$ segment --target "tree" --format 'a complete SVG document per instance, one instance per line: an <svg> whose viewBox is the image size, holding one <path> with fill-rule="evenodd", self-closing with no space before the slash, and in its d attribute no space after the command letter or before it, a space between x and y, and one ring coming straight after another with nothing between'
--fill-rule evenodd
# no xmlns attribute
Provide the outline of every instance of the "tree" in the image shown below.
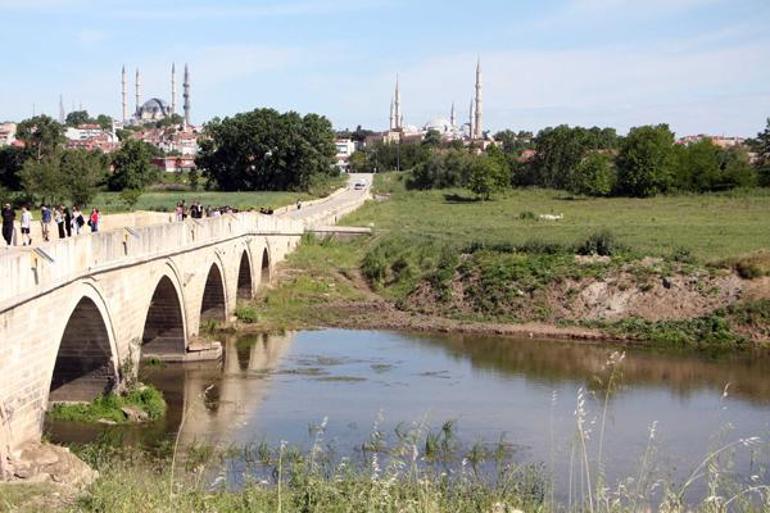
<svg viewBox="0 0 770 513"><path fill-rule="evenodd" d="M756 167L758 175L758 181L760 186L770 186L770 118L769 116L765 129L757 134L757 137L751 141L752 148L756 154Z"/></svg>
<svg viewBox="0 0 770 513"><path fill-rule="evenodd" d="M69 127L77 127L84 124L89 123L93 121L86 110L79 110L68 113L65 119L65 125Z"/></svg>
<svg viewBox="0 0 770 513"><path fill-rule="evenodd" d="M509 154L519 154L522 150L531 148L533 144L533 136L532 132L524 131L515 132L509 129L497 132L493 137L496 141L502 142L502 152Z"/></svg>
<svg viewBox="0 0 770 513"><path fill-rule="evenodd" d="M21 181L25 192L39 201L49 204L57 204L66 200L70 194L66 176L61 170L61 160L59 152L49 155L45 155L39 159L28 159L24 164L21 173Z"/></svg>
<svg viewBox="0 0 770 513"><path fill-rule="evenodd" d="M29 158L30 154L29 150L24 148L17 148L12 146L0 147L0 186L4 187L11 190L17 190L21 189L21 180L20 173L25 161Z"/></svg>
<svg viewBox="0 0 770 513"><path fill-rule="evenodd" d="M554 128L547 128L540 131L535 139L535 156L532 162L533 176L536 185L561 189L565 189L571 181L571 176L574 170L592 146L592 141L588 131L580 127L572 128L566 125L561 125Z"/></svg>
<svg viewBox="0 0 770 513"><path fill-rule="evenodd" d="M572 193L593 196L608 196L613 191L616 181L616 177L611 158L607 154L596 152L592 152L581 160L573 173L569 189Z"/></svg>
<svg viewBox="0 0 770 513"><path fill-rule="evenodd" d="M157 180L160 172L157 167L152 164L151 160L155 151L152 146L142 141L134 140L127 140L113 156L112 162L114 170L108 181L109 190L118 191L126 189L142 189Z"/></svg>
<svg viewBox="0 0 770 513"><path fill-rule="evenodd" d="M433 129L429 129L426 133L422 143L425 146L432 147L436 147L440 146L441 142L441 135L437 130Z"/></svg>
<svg viewBox="0 0 770 513"><path fill-rule="evenodd" d="M99 114L94 122L99 125L102 130L108 131L112 130L113 126L113 118L103 114Z"/></svg>
<svg viewBox="0 0 770 513"><path fill-rule="evenodd" d="M46 156L50 156L65 142L64 131L64 127L53 119L45 115L40 115L20 122L17 126L16 138L22 141L36 159L39 160Z"/></svg>
<svg viewBox="0 0 770 513"><path fill-rule="evenodd" d="M621 193L633 196L645 197L667 192L673 184L673 176L672 167L674 135L666 124L660 124L655 126L650 125L632 128L628 135L623 142L617 159L618 177L618 186Z"/></svg>
<svg viewBox="0 0 770 513"><path fill-rule="evenodd" d="M509 183L509 174L497 159L485 155L475 158L471 164L468 183L468 188L475 194L485 200L489 200L492 194L499 191L504 190Z"/></svg>
<svg viewBox="0 0 770 513"><path fill-rule="evenodd" d="M69 199L76 205L88 205L107 176L108 158L100 152L90 152L83 149L63 151L60 156L60 171L64 176Z"/></svg>
<svg viewBox="0 0 770 513"><path fill-rule="evenodd" d="M354 173L360 173L371 172L371 167L369 164L366 153L362 151L355 151L350 155L349 161L350 171Z"/></svg>
<svg viewBox="0 0 770 513"><path fill-rule="evenodd" d="M303 117L294 112L280 113L272 109L257 109L220 120L216 117L206 125L204 138L196 163L210 183L214 183L224 191L251 190L307 190L314 180L339 174L333 162L336 151L334 141L335 135L330 122L324 117L309 113Z"/></svg>

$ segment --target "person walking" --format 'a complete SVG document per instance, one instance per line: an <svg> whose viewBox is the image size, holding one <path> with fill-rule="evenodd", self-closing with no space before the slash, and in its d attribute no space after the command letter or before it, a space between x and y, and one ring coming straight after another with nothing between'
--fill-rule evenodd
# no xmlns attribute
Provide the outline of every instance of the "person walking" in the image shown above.
<svg viewBox="0 0 770 513"><path fill-rule="evenodd" d="M65 228L64 224L65 224L64 214L62 205L54 209L54 220L57 226L58 234L59 239L64 239L66 235Z"/></svg>
<svg viewBox="0 0 770 513"><path fill-rule="evenodd" d="M100 217L98 209L93 208L89 220L89 225L91 229L91 232L98 232Z"/></svg>
<svg viewBox="0 0 770 513"><path fill-rule="evenodd" d="M30 233L32 221L32 215L26 205L22 207L21 222L22 245L27 246L32 244L32 241Z"/></svg>
<svg viewBox="0 0 770 513"><path fill-rule="evenodd" d="M44 241L50 241L50 225L52 218L52 213L50 209L47 205L43 204L41 208L41 222L42 236Z"/></svg>
<svg viewBox="0 0 770 513"><path fill-rule="evenodd" d="M178 202L175 211L175 219L178 223L179 222L183 221L183 207L181 202Z"/></svg>
<svg viewBox="0 0 770 513"><path fill-rule="evenodd" d="M76 204L73 209L72 216L72 229L76 235L79 235L83 226L84 226L85 222L84 218L78 206Z"/></svg>
<svg viewBox="0 0 770 513"><path fill-rule="evenodd" d="M13 209L9 203L6 203L2 209L2 235L8 246L12 245L15 215L15 213Z"/></svg>
<svg viewBox="0 0 770 513"><path fill-rule="evenodd" d="M67 238L72 236L72 229L73 219L72 212L69 206L64 209L64 217L66 234Z"/></svg>

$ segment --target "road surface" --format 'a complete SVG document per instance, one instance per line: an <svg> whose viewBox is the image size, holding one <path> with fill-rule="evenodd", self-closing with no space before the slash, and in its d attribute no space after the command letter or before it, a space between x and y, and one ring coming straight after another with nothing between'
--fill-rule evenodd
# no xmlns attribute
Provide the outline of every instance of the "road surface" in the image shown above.
<svg viewBox="0 0 770 513"><path fill-rule="evenodd" d="M329 211L341 208L350 203L361 198L369 195L373 179L373 174L350 174L347 185L347 189L343 192L336 194L329 198L322 199L303 206L299 210L296 207L280 215L293 219L302 220L316 216ZM364 181L366 184L363 189L355 190L354 183L360 180Z"/></svg>

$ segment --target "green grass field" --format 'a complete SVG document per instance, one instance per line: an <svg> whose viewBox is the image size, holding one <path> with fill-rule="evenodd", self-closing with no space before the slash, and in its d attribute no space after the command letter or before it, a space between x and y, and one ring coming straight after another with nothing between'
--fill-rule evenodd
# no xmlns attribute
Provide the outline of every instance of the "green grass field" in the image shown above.
<svg viewBox="0 0 770 513"><path fill-rule="evenodd" d="M463 189L419 191L405 191L401 177L393 172L375 176L376 191L395 192L388 201L370 203L344 220L344 224L367 225L373 222L376 230L398 231L403 234L417 234L461 242L472 241L521 243L533 239L571 244L600 229L609 229L636 253L665 256L678 248L688 249L700 261L713 261L770 247L770 189L723 194L666 196L645 199L625 198L574 199L562 191L534 189L518 189L509 191L488 202L474 201L471 193ZM558 221L542 221L521 218L530 212L537 216L541 214L563 214L564 218Z"/></svg>

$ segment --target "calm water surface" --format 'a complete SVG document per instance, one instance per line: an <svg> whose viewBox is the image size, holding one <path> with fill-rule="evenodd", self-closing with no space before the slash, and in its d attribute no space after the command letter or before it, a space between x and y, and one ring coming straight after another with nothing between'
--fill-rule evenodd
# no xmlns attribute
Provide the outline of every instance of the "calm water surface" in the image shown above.
<svg viewBox="0 0 770 513"><path fill-rule="evenodd" d="M446 420L456 420L458 438L466 447L478 441L494 443L502 436L517 447L517 460L555 464L554 471L562 482L568 469L569 447L574 438L577 391L586 390L587 421L601 416L602 398L593 395L611 348L574 343L475 337L430 336L378 331L324 330L277 336L253 336L225 341L225 359L220 363L143 368L144 380L162 388L170 405L169 416L160 424L119 433L137 440L152 441L177 432L183 410L187 412L180 441L244 444L265 441L277 447L281 440L306 447L312 444L309 427L328 419L324 440L342 454L353 452L369 436L376 421L380 430L391 433L398 423L424 422L436 429ZM630 350L622 366L621 388L609 400L605 453L610 480L634 474L647 443L650 426L656 422L656 443L661 447L659 462L677 476L687 475L711 448L742 437L765 436L770 432L770 360L758 358L709 359L704 357L662 355ZM52 438L58 441L82 440L96 436L98 428L58 424L49 426ZM757 474L756 463L770 463L766 453L749 458L747 454L736 456L738 473ZM593 427L592 444L598 439L598 422ZM760 471L760 480L767 482L770 477Z"/></svg>

